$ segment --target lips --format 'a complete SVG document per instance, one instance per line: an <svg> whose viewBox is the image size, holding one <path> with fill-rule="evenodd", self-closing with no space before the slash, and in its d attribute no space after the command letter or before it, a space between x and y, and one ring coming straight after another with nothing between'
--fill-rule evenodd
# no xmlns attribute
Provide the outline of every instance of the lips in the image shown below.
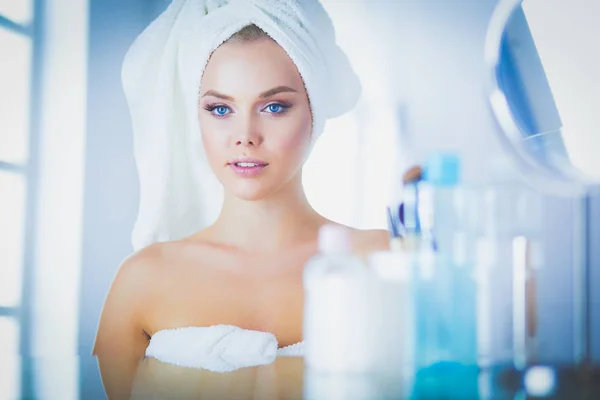
<svg viewBox="0 0 600 400"><path fill-rule="evenodd" d="M269 164L259 159L257 159L246 157L241 157L239 158L233 159L228 162L228 165L234 165L250 167L255 166L265 166Z"/></svg>
<svg viewBox="0 0 600 400"><path fill-rule="evenodd" d="M245 177L252 177L257 175L261 173L269 164L261 160L256 159L244 158L239 159L230 161L227 165L235 172L239 175Z"/></svg>
<svg viewBox="0 0 600 400"><path fill-rule="evenodd" d="M248 168L263 166L266 166L266 163L250 162L238 162L232 164L235 165L239 167Z"/></svg>

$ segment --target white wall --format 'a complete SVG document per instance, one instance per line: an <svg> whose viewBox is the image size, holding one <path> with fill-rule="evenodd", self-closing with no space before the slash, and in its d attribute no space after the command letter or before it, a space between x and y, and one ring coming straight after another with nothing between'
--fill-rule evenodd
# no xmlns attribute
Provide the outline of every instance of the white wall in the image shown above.
<svg viewBox="0 0 600 400"><path fill-rule="evenodd" d="M394 196L394 179L398 179L401 174L395 172L399 151L395 144L399 123L396 105L389 86L393 74L386 66L384 54L388 43L381 41L370 14L366 14L362 2L341 2L333 0L324 0L323 5L333 20L338 43L345 51L362 84L362 95L356 107L350 112L341 117L328 121L304 170L304 185L309 199L317 211L334 220L363 229L387 227L385 208Z"/></svg>

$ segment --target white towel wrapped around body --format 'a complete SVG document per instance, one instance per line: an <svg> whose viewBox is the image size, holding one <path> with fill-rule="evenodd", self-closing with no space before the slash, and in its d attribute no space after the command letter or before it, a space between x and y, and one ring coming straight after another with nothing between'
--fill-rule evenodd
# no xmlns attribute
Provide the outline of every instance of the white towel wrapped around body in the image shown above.
<svg viewBox="0 0 600 400"><path fill-rule="evenodd" d="M241 368L263 365L272 363L277 356L300 356L302 352L302 342L278 350L278 341L272 333L244 329L230 325L215 325L207 327L185 327L158 331L152 337L146 351L146 357L151 357L163 362L185 367L200 368L216 372L229 372Z"/></svg>
<svg viewBox="0 0 600 400"><path fill-rule="evenodd" d="M222 201L222 188L208 165L202 144L197 112L198 92L203 72L213 51L235 33L250 24L256 24L284 49L295 64L303 80L309 98L313 121L312 138L316 139L322 132L326 119L336 117L352 109L356 103L361 91L360 83L343 51L337 46L333 25L328 15L318 0L173 0L169 7L138 36L125 57L122 73L123 86L132 117L134 136L134 148L140 183L140 206L132 237L133 245L136 250L158 241L176 240L203 229L215 220L220 210Z"/></svg>

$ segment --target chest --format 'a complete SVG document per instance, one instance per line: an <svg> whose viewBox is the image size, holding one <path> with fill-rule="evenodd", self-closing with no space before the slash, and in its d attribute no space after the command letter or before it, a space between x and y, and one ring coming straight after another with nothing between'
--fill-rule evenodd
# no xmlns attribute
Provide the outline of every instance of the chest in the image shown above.
<svg viewBox="0 0 600 400"><path fill-rule="evenodd" d="M282 257L260 258L252 258L230 257L212 260L221 263L210 264L200 270L191 268L179 269L165 284L164 292L152 316L152 332L164 329L188 326L209 326L221 324L234 325L245 329L256 330L273 333L282 347L302 340L302 315L304 299L302 280L302 271L305 263L310 255L293 256L287 255Z"/></svg>

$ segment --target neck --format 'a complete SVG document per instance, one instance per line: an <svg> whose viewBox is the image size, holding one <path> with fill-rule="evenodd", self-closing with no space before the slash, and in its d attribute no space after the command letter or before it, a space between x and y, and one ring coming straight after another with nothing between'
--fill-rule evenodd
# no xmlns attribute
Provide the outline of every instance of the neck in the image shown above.
<svg viewBox="0 0 600 400"><path fill-rule="evenodd" d="M216 241L245 250L269 252L295 245L316 240L319 227L327 221L324 217L320 216L310 205L304 192L300 174L287 185L268 197L260 200L250 201L241 199L226 193L224 199L223 208L217 220L211 227L211 237Z"/></svg>

